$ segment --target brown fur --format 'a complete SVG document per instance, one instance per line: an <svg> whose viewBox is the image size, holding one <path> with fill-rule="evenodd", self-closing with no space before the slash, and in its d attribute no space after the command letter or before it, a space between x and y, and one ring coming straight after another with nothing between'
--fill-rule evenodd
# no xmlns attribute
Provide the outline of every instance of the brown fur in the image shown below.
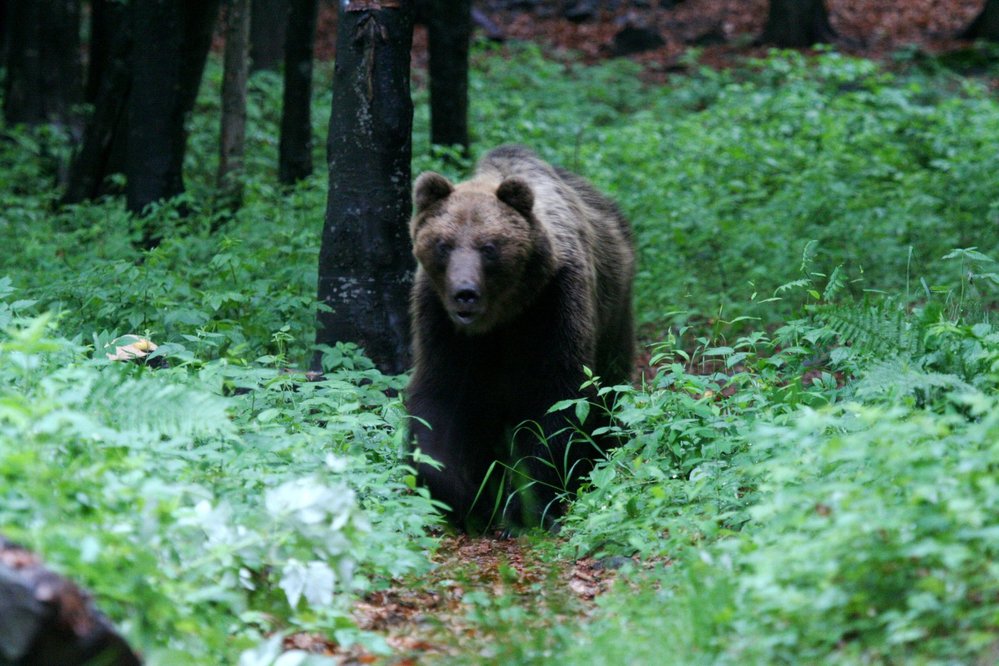
<svg viewBox="0 0 999 666"><path fill-rule="evenodd" d="M418 471L434 497L449 504L459 522L480 526L493 510L499 489L492 487L476 501L482 482L493 462L521 468L536 481L533 503L516 500L513 521L533 523L544 513L558 513L554 487L573 489L579 474L588 471L594 453L570 445L564 413L548 414L547 409L558 400L580 396L584 364L610 384L628 380L633 354L631 296L634 262L630 228L614 204L580 177L549 165L524 148L507 146L490 151L480 162L472 180L454 185L435 172L422 174L414 185L414 212L410 229L418 268L413 289L414 373L407 392L407 406L414 417L415 446L445 465L443 471L421 464ZM542 443L517 427L524 421L537 422L548 440Z"/></svg>

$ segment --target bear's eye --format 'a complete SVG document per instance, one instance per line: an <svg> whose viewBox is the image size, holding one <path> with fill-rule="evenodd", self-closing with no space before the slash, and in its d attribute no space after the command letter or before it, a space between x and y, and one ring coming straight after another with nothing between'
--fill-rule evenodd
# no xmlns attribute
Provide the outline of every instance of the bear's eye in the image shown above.
<svg viewBox="0 0 999 666"><path fill-rule="evenodd" d="M435 247L438 257L442 259L446 259L452 250L453 248L452 244L446 241L441 240L437 242Z"/></svg>
<svg viewBox="0 0 999 666"><path fill-rule="evenodd" d="M499 248L492 242L483 244L480 248L480 253L485 260L490 261L496 261L499 257Z"/></svg>

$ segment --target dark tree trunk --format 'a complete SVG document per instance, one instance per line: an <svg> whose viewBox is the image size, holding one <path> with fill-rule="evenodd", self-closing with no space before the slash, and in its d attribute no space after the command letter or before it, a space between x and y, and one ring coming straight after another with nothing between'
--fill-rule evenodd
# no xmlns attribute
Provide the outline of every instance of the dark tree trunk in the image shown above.
<svg viewBox="0 0 999 666"><path fill-rule="evenodd" d="M221 98L220 158L218 176L218 187L229 202L237 207L242 197L242 175L245 140L250 12L250 0L227 0L225 37L224 70Z"/></svg>
<svg viewBox="0 0 999 666"><path fill-rule="evenodd" d="M88 101L92 102L93 108L86 124L82 144L71 163L67 188L62 203L76 203L101 196L109 191L108 175L125 172L125 154L127 131L127 105L132 85L132 70L131 66L132 36L131 11L126 4L110 0L97 0L92 7L96 27L91 36L91 54L87 88Z"/></svg>
<svg viewBox="0 0 999 666"><path fill-rule="evenodd" d="M93 0L90 4L90 35L88 47L88 63L84 94L84 100L91 105L96 102L105 74L111 66L112 45L117 31L121 29L126 4L112 0Z"/></svg>
<svg viewBox="0 0 999 666"><path fill-rule="evenodd" d="M12 3L6 9L7 43L3 112L7 123L39 124L49 122L64 125L71 124L73 106L82 100L82 65L80 57L80 0L26 0Z"/></svg>
<svg viewBox="0 0 999 666"><path fill-rule="evenodd" d="M219 0L143 0L134 4L134 30L136 47L133 51L133 83L128 105L128 126L126 168L126 203L129 211L140 214L152 203L171 198L183 192L182 166L186 142L185 121L193 106L201 79L219 6ZM154 232L143 241L147 247L155 246L159 241Z"/></svg>
<svg viewBox="0 0 999 666"><path fill-rule="evenodd" d="M412 0L343 0L340 5L332 110L328 133L329 196L320 252L318 298L329 310L318 313L317 344L331 345L339 341L355 341L384 372L399 373L407 366L408 296L413 266L407 224L410 210L412 105L409 82L412 17Z"/></svg>
<svg viewBox="0 0 999 666"><path fill-rule="evenodd" d="M979 39L996 42L999 42L999 0L986 0L983 9L962 35L963 38L970 39Z"/></svg>
<svg viewBox="0 0 999 666"><path fill-rule="evenodd" d="M431 129L431 143L448 146L460 146L463 152L467 153L469 146L468 119L468 76L469 46L472 26L471 15L471 0L430 0L428 17Z"/></svg>
<svg viewBox="0 0 999 666"><path fill-rule="evenodd" d="M806 48L818 43L824 43L832 40L835 34L829 22L828 13L823 0L771 0L767 22L760 40L762 43L787 48Z"/></svg>
<svg viewBox="0 0 999 666"><path fill-rule="evenodd" d="M8 0L0 0L0 62L6 62L6 49L8 37L9 22L8 21Z"/></svg>
<svg viewBox="0 0 999 666"><path fill-rule="evenodd" d="M175 196L183 191L182 168L186 139L184 122L193 107L209 47L220 0L175 2L171 0L144 0L127 4L109 0L99 9L101 29L93 35L111 35L106 52L91 63L97 68L91 90L96 90L93 113L87 124L82 147L74 158L64 203L73 203L99 196L107 191L107 177L114 173L125 172L127 208L132 212L141 213L150 203ZM144 239L145 246L154 246L158 241L154 233Z"/></svg>
<svg viewBox="0 0 999 666"><path fill-rule="evenodd" d="M289 0L252 0L250 36L250 50L251 72L263 70L278 71L284 52L286 24L288 20Z"/></svg>
<svg viewBox="0 0 999 666"><path fill-rule="evenodd" d="M290 0L286 35L283 103L279 147L279 180L285 184L292 184L311 175L313 169L312 154L312 133L311 118L313 55L318 6L318 0Z"/></svg>

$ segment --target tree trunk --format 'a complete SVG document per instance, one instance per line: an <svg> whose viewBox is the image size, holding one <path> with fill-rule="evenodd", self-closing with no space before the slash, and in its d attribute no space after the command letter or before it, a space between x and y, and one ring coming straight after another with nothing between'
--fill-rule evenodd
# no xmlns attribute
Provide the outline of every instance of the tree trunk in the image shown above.
<svg viewBox="0 0 999 666"><path fill-rule="evenodd" d="M9 24L8 17L9 13L8 4L8 0L0 0L0 62L6 63L8 34Z"/></svg>
<svg viewBox="0 0 999 666"><path fill-rule="evenodd" d="M25 123L30 124L53 123L64 125L71 125L73 106L82 99L82 65L80 57L80 0L34 0L11 3L6 10L7 39L6 76L4 86L3 113L8 124Z"/></svg>
<svg viewBox="0 0 999 666"><path fill-rule="evenodd" d="M825 43L834 38L835 34L829 22L827 9L823 0L771 0L767 22L760 40L762 43L787 48L806 48L818 43Z"/></svg>
<svg viewBox="0 0 999 666"><path fill-rule="evenodd" d="M469 46L471 34L471 0L431 0L428 19L431 131L431 144L460 147L467 154L469 147L468 118L468 76Z"/></svg>
<svg viewBox="0 0 999 666"><path fill-rule="evenodd" d="M245 140L250 12L250 0L227 0L225 37L224 70L221 98L220 158L218 176L218 186L225 198L237 207L242 197L242 176Z"/></svg>
<svg viewBox="0 0 999 666"><path fill-rule="evenodd" d="M979 39L996 42L999 42L999 0L986 0L983 9L961 36L966 39Z"/></svg>
<svg viewBox="0 0 999 666"><path fill-rule="evenodd" d="M90 4L90 32L88 48L88 62L84 93L84 100L90 104L96 103L102 81L111 64L112 44L117 30L121 29L125 8L125 4L114 0L93 0Z"/></svg>
<svg viewBox="0 0 999 666"><path fill-rule="evenodd" d="M193 107L202 75L219 6L219 0L143 0L133 5L135 40L137 48L133 49L133 83L128 105L128 124L126 168L126 204L129 211L140 215L151 203L171 198L183 192L182 166L186 142L185 120ZM143 239L146 247L156 246L159 240L154 230Z"/></svg>
<svg viewBox="0 0 999 666"><path fill-rule="evenodd" d="M281 64L285 42L285 31L288 20L289 0L252 0L250 31L250 51L251 71L255 72L260 70L277 71Z"/></svg>
<svg viewBox="0 0 999 666"><path fill-rule="evenodd" d="M67 188L62 201L69 204L96 198L109 192L108 175L125 172L125 152L127 133L127 105L132 85L131 55L133 36L130 10L128 6L114 0L98 0L92 5L93 17L87 95L93 107L86 124L82 144L71 163Z"/></svg>
<svg viewBox="0 0 999 666"><path fill-rule="evenodd" d="M409 82L413 8L411 0L342 0L340 6L332 107L328 136L329 196L320 252L318 298L329 310L318 313L317 345L331 345L339 341L356 341L383 372L399 373L407 366L408 296L413 267L407 224L410 211L412 105ZM319 353L312 364L319 366Z"/></svg>
<svg viewBox="0 0 999 666"><path fill-rule="evenodd" d="M313 52L319 0L290 0L285 47L285 63L282 114L279 147L279 181L285 184L292 184L311 175L313 169L312 156L312 131L311 120Z"/></svg>

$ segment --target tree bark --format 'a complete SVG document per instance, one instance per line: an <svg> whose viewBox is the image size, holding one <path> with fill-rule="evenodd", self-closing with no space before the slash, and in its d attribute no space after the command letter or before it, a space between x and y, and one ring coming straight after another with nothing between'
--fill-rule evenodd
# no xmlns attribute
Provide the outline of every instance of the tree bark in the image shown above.
<svg viewBox="0 0 999 666"><path fill-rule="evenodd" d="M830 42L835 35L828 18L828 13L823 0L770 0L769 14L760 42L786 48L806 48L818 43Z"/></svg>
<svg viewBox="0 0 999 666"><path fill-rule="evenodd" d="M82 147L74 157L64 203L74 203L99 196L107 191L107 176L124 171L126 178L126 204L129 211L139 214L151 203L183 193L182 167L186 140L185 121L194 104L204 67L220 0L144 0L127 4L109 0L101 9L106 28L99 33L112 35L107 56L94 64L102 71L94 74L96 93L93 113L87 124ZM156 245L159 237L150 230L142 242L147 248Z"/></svg>
<svg viewBox="0 0 999 666"><path fill-rule="evenodd" d="M275 71L279 70L284 52L286 29L290 0L252 0L250 31L250 50L251 72L264 70Z"/></svg>
<svg viewBox="0 0 999 666"><path fill-rule="evenodd" d="M128 103L128 129L126 155L126 205L130 212L141 214L154 202L169 199L183 192L182 166L186 142L185 120L193 107L202 75L219 6L219 0L143 0L133 5L136 47L133 51L133 84ZM154 231L143 240L146 247L156 246L159 240Z"/></svg>
<svg viewBox="0 0 999 666"><path fill-rule="evenodd" d="M52 123L71 126L73 106L82 100L82 65L80 57L80 0L35 0L11 3L6 9L7 43L3 107L4 117L9 124L23 123L30 124Z"/></svg>
<svg viewBox="0 0 999 666"><path fill-rule="evenodd" d="M407 227L410 210L412 105L409 80L413 9L411 0L343 0L340 4L332 110L328 133L329 196L320 252L318 298L329 310L318 313L317 345L332 345L339 341L356 341L383 372L399 373L407 366L408 298L413 266ZM312 365L318 366L321 356L317 353Z"/></svg>
<svg viewBox="0 0 999 666"><path fill-rule="evenodd" d="M221 95L220 157L217 184L224 197L237 207L242 197L242 177L245 141L250 15L250 0L226 0L226 13L224 71Z"/></svg>
<svg viewBox="0 0 999 666"><path fill-rule="evenodd" d="M961 36L966 39L979 39L996 42L999 42L999 0L986 0L985 4L982 10L979 14L964 32Z"/></svg>
<svg viewBox="0 0 999 666"><path fill-rule="evenodd" d="M468 115L468 81L469 47L472 28L471 9L471 0L430 0L428 21L431 129L431 144L460 147L466 155L469 148Z"/></svg>
<svg viewBox="0 0 999 666"><path fill-rule="evenodd" d="M111 191L108 175L125 172L125 152L127 133L127 103L131 93L132 81L131 57L133 37L130 9L126 4L111 0L97 0L92 6L94 26L91 36L91 55L88 75L87 96L93 107L85 126L82 144L71 162L68 183L62 202L68 204L96 198Z"/></svg>
<svg viewBox="0 0 999 666"><path fill-rule="evenodd" d="M0 62L6 62L7 52L8 31L9 25L8 19L9 13L8 4L8 0L0 0Z"/></svg>
<svg viewBox="0 0 999 666"><path fill-rule="evenodd" d="M311 122L313 53L319 0L290 0L285 45L285 64L282 114L279 147L279 179L282 184L292 184L311 175L313 169L312 154L312 129Z"/></svg>
<svg viewBox="0 0 999 666"><path fill-rule="evenodd" d="M90 4L90 34L88 48L88 62L84 92L84 100L90 104L94 104L99 94L102 81L111 63L112 44L116 30L120 29L125 7L123 3L112 0L93 0Z"/></svg>

